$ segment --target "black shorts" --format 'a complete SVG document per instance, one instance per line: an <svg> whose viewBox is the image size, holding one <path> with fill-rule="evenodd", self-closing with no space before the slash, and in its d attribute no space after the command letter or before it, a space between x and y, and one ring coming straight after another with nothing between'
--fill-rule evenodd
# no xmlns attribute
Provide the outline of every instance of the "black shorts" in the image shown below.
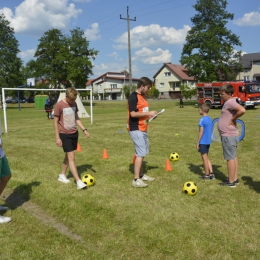
<svg viewBox="0 0 260 260"><path fill-rule="evenodd" d="M62 145L64 152L69 152L73 151L77 149L78 137L78 130L76 133L70 134L64 134L60 133L60 138L62 142Z"/></svg>

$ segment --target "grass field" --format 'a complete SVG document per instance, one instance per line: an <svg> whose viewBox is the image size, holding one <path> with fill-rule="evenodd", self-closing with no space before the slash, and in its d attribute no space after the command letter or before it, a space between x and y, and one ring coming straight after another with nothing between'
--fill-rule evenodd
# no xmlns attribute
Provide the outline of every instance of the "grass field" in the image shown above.
<svg viewBox="0 0 260 260"><path fill-rule="evenodd" d="M1 249L0 260L58 259L72 260L79 259L116 259L186 260L193 259L236 259L240 260L260 259L259 232L260 161L259 157L260 139L260 108L250 109L241 119L246 123L246 136L239 144L238 153L240 185L233 189L217 185L227 177L226 162L223 158L221 145L218 141L212 144L209 154L217 180L205 182L198 177L203 174L203 167L200 155L195 148L198 134L198 122L200 115L192 102L187 105L184 100L184 108L179 108L178 102L166 100L149 100L150 110L159 110L165 107L165 112L149 124L150 154L145 159L145 173L156 178L145 190L131 187L133 176L132 158L134 153L133 145L126 130L126 101L93 102L94 124L90 125L90 119L82 119L92 137L86 140L80 130L79 141L83 152L76 152L76 162L79 174L90 173L96 178L96 185L85 190L77 190L71 174L67 173L71 183L66 185L56 181L61 169L61 163L64 155L61 149L56 146L52 119L47 121L45 111L29 107L23 107L19 112L17 106L7 107L8 132L3 135L4 149L8 157L13 176L0 199L0 203L9 205L12 209L2 214L13 218L12 222L0 226ZM181 193L183 182L195 181L198 186L198 193L194 196L188 196ZM165 171L166 160L171 152L179 152L180 160L171 164L173 171ZM213 118L219 117L221 109L212 109L209 114ZM103 149L107 151L109 159L102 159Z"/></svg>

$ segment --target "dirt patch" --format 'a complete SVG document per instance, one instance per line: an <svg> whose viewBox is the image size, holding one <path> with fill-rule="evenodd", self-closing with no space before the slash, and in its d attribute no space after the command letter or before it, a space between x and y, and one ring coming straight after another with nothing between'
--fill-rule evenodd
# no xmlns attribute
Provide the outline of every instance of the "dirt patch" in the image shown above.
<svg viewBox="0 0 260 260"><path fill-rule="evenodd" d="M8 191L5 191L1 196L2 198L6 200L7 204L13 209L20 207L21 207L27 211L28 213L44 223L54 228L59 232L64 235L74 240L80 241L84 242L83 241L82 237L72 232L64 225L58 222L52 217L48 215L36 204L31 202L26 199L25 199L18 194L14 193L8 193Z"/></svg>

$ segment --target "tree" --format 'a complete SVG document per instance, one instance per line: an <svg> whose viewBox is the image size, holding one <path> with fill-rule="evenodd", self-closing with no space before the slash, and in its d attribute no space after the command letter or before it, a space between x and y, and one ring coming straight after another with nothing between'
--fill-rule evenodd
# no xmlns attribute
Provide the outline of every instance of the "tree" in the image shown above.
<svg viewBox="0 0 260 260"><path fill-rule="evenodd" d="M93 49L89 49L89 43L84 36L84 32L78 28L71 30L71 36L64 36L59 29L52 29L44 33L44 35L39 39L40 43L37 48L35 55L36 59L36 76L48 80L52 86L58 88L64 85L67 87L73 86L79 88L85 88L85 84L88 79L89 75L92 75L92 70L93 66L89 58L95 59L98 52Z"/></svg>
<svg viewBox="0 0 260 260"><path fill-rule="evenodd" d="M181 93L184 98L185 96L185 99L189 99L187 98L191 99L193 95L194 96L195 96L197 92L196 88L192 88L186 84L181 84L180 87Z"/></svg>
<svg viewBox="0 0 260 260"><path fill-rule="evenodd" d="M4 15L0 13L0 87L16 87L21 84L21 76L20 69L22 65L21 59L17 57L18 52L19 54L18 42L14 35L14 29L9 26L10 22L6 20Z"/></svg>
<svg viewBox="0 0 260 260"><path fill-rule="evenodd" d="M147 95L149 98L158 98L159 94L159 90L157 89L156 88L153 84L151 88L148 92Z"/></svg>
<svg viewBox="0 0 260 260"><path fill-rule="evenodd" d="M90 58L95 59L98 53L98 51L89 48L89 43L84 36L84 32L79 28L75 28L77 29L71 30L71 36L67 38L67 43L69 47L69 52L67 52L68 70L68 80L72 82L75 87L82 88L86 88L86 82L89 76L93 74L92 71L93 65Z"/></svg>
<svg viewBox="0 0 260 260"><path fill-rule="evenodd" d="M56 29L52 29L44 33L45 34L39 39L40 43L37 47L37 49L34 56L36 57L36 75L41 78L48 79L52 85L56 88L60 87L61 83L63 83L64 79L67 79L67 73L66 66L64 62L66 60L65 39L60 30Z"/></svg>
<svg viewBox="0 0 260 260"><path fill-rule="evenodd" d="M186 66L189 72L189 75L194 77L201 82L224 80L234 80L237 74L243 68L240 62L241 56L241 51L234 51L234 46L241 46L241 43L238 37L225 27L229 20L233 20L234 15L226 11L227 1L223 0L198 0L194 7L197 12L198 12L191 20L194 26L192 28L188 33L186 39L186 44L184 44L180 60L181 64Z"/></svg>
<svg viewBox="0 0 260 260"><path fill-rule="evenodd" d="M123 87L123 91L126 98L127 99L128 99L131 93L130 92L130 86L127 84L126 83ZM137 86L136 85L132 85L132 91L134 92L136 90Z"/></svg>

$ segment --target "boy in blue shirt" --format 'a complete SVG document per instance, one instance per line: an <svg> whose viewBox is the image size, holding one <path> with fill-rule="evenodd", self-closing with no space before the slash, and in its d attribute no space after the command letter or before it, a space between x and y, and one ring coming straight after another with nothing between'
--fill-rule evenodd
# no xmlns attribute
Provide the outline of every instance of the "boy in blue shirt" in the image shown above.
<svg viewBox="0 0 260 260"><path fill-rule="evenodd" d="M211 142L211 138L213 127L212 120L208 115L209 109L210 111L210 107L209 105L204 103L199 108L199 112L202 117L199 121L199 129L198 140L196 146L197 150L201 153L202 160L204 165L205 174L200 177L204 180L214 180L215 178L214 174L213 173L212 165L209 159L208 155Z"/></svg>

